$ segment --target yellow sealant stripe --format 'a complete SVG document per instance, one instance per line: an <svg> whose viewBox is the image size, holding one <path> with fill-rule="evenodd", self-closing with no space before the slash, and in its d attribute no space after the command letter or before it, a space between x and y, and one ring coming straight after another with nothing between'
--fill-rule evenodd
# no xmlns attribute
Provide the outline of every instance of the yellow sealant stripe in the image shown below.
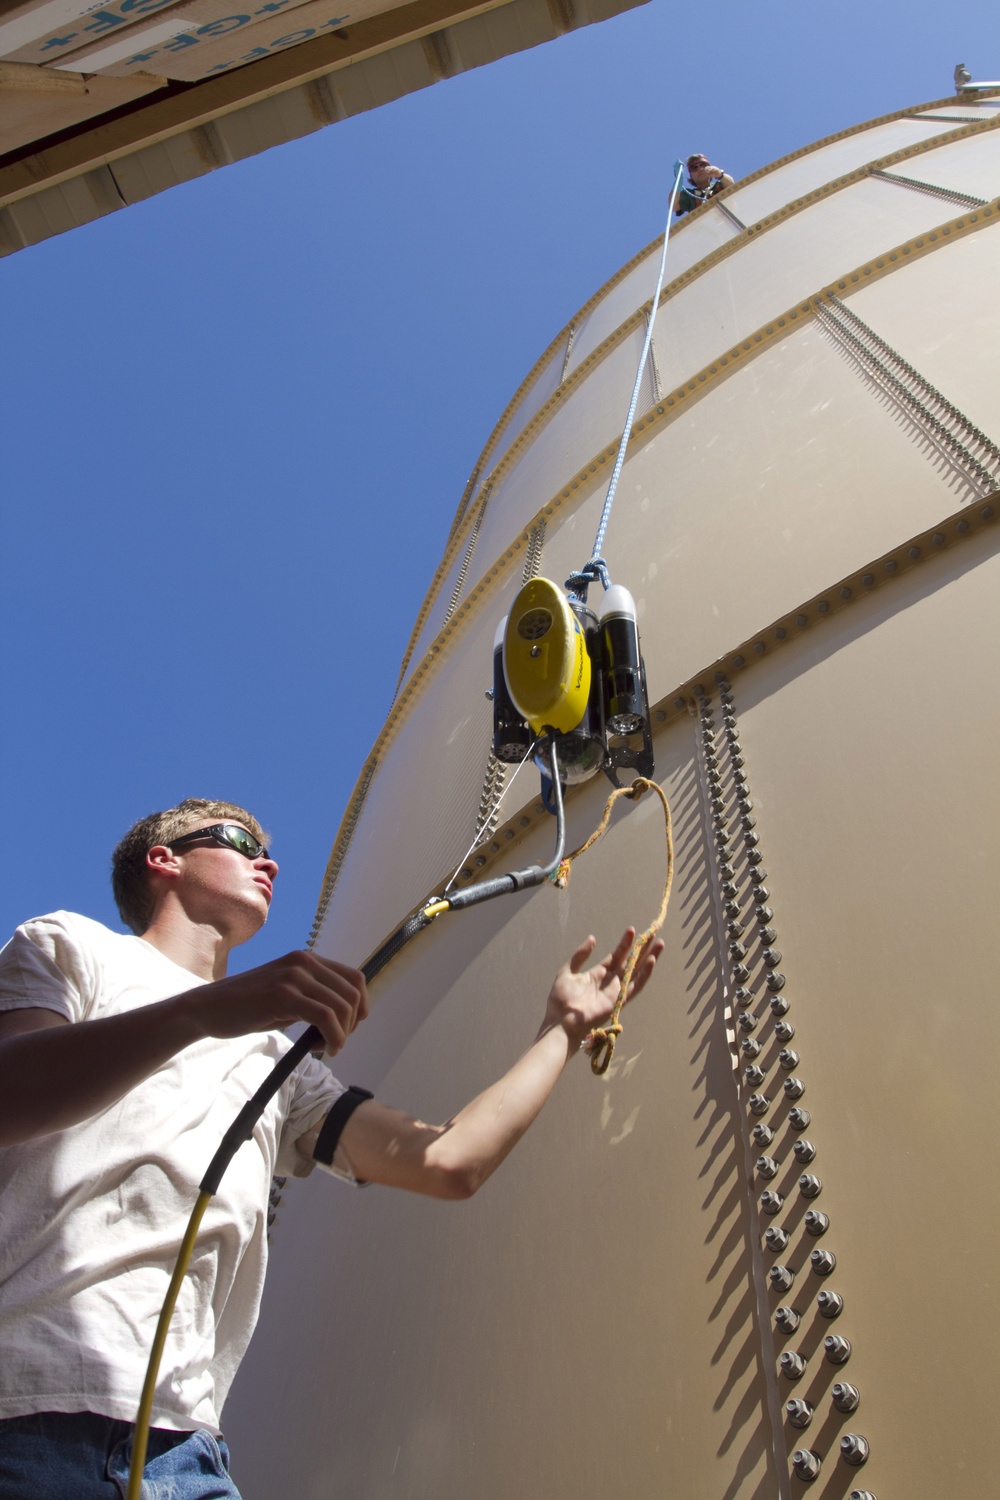
<svg viewBox="0 0 1000 1500"><path fill-rule="evenodd" d="M813 319L815 304L833 295L847 294L965 236L1000 222L1000 197L897 246L845 273L742 339L650 407L633 425L630 444L640 435L647 438L664 427L708 391L770 345ZM489 569L434 640L393 705L353 793L327 867L329 873L344 862L353 824L341 849L341 835L348 827L355 804L359 813L367 788L362 789L365 775L373 757L378 760L391 743L414 694L432 668L438 664L459 626L475 613L497 581L508 572L508 564L527 545L532 527L566 506L578 504L594 490L617 453L617 441L600 450L531 519L498 561ZM320 911L329 895L325 879L320 899Z"/></svg>
<svg viewBox="0 0 1000 1500"><path fill-rule="evenodd" d="M762 233L871 174L959 140L1000 128L1000 114L945 132L868 162L776 210L715 250L670 282L662 291L658 307ZM480 494L487 484L496 489L508 469L579 381L587 377L650 313L652 298L647 300L583 360L531 418L501 457L497 465L482 479ZM415 646L438 595L440 586L464 540L476 508L471 502L471 478L441 562L433 577L410 636L400 668L399 681L405 676ZM568 324L527 378L530 383L542 370L549 354L568 333ZM480 477L497 433L495 428L472 474ZM662 236L636 258L634 264L662 243ZM770 166L735 186L743 185L773 170ZM868 125L841 133L847 136L872 127ZM584 311L604 294L604 288L585 307Z"/></svg>

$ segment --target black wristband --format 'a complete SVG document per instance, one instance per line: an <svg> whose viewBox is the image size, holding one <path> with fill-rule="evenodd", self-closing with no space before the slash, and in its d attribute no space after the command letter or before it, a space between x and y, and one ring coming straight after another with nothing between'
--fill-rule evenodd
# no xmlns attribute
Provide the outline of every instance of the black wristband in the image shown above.
<svg viewBox="0 0 1000 1500"><path fill-rule="evenodd" d="M354 1110L365 1101L374 1098L371 1092L352 1085L338 1098L327 1115L319 1133L313 1152L313 1159L323 1165L330 1167L342 1132Z"/></svg>

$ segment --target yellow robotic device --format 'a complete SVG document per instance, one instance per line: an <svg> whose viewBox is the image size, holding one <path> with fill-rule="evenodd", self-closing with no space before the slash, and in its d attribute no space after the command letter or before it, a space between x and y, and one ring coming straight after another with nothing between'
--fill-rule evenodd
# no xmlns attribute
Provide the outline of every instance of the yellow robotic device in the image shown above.
<svg viewBox="0 0 1000 1500"><path fill-rule="evenodd" d="M537 736L548 729L564 735L575 729L586 714L591 690L591 662L584 628L571 608L562 590L549 579L538 577L529 581L518 594L508 616L503 641L503 670L512 703Z"/></svg>

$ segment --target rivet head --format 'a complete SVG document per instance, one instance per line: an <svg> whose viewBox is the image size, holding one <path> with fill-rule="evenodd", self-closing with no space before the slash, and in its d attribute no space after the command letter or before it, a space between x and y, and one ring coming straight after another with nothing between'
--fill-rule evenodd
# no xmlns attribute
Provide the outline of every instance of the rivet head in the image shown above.
<svg viewBox="0 0 1000 1500"><path fill-rule="evenodd" d="M810 1483L818 1478L821 1470L821 1459L813 1450L797 1449L792 1456L792 1468L796 1477L804 1482Z"/></svg>
<svg viewBox="0 0 1000 1500"><path fill-rule="evenodd" d="M789 1306L780 1306L775 1313L775 1323L781 1332L790 1334L796 1331L801 1321L800 1314Z"/></svg>
<svg viewBox="0 0 1000 1500"><path fill-rule="evenodd" d="M814 1407L807 1401L803 1399L793 1399L786 1403L786 1412L790 1425L798 1429L805 1429L810 1425L814 1414Z"/></svg>
<svg viewBox="0 0 1000 1500"><path fill-rule="evenodd" d="M810 1261L814 1274L821 1276L829 1275L836 1269L837 1259L834 1252L824 1249L817 1249L811 1252Z"/></svg>
<svg viewBox="0 0 1000 1500"><path fill-rule="evenodd" d="M845 1434L840 1441L840 1450L842 1459L849 1465L855 1467L860 1467L868 1460L870 1448L867 1439L857 1434Z"/></svg>
<svg viewBox="0 0 1000 1500"><path fill-rule="evenodd" d="M830 1222L828 1215L818 1210L808 1210L804 1217L804 1225L808 1234L816 1238L820 1237L828 1231Z"/></svg>
<svg viewBox="0 0 1000 1500"><path fill-rule="evenodd" d="M818 1309L822 1317L828 1320L833 1320L841 1315L844 1305L844 1300L841 1294L827 1290L819 1292L816 1300Z"/></svg>
<svg viewBox="0 0 1000 1500"><path fill-rule="evenodd" d="M805 1372L807 1360L799 1353L791 1351L784 1351L780 1357L779 1363L783 1375L790 1380L799 1380Z"/></svg>
<svg viewBox="0 0 1000 1500"><path fill-rule="evenodd" d="M831 1397L836 1410L845 1413L853 1412L860 1405L860 1392L852 1384L845 1382L835 1382L831 1388Z"/></svg>

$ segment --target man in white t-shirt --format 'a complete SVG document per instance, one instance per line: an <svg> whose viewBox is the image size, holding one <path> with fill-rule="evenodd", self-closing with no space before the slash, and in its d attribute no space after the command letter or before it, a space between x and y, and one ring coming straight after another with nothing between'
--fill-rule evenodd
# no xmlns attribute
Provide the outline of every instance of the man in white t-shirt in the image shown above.
<svg viewBox="0 0 1000 1500"><path fill-rule="evenodd" d="M0 1500L121 1500L127 1480L131 1432L155 1324L201 1175L233 1118L291 1044L281 1031L297 1021L319 1027L330 1055L337 1054L368 1010L364 976L351 967L304 950L227 979L228 954L265 923L277 870L257 821L235 804L189 799L134 826L115 850L112 885L129 937L73 913L59 912L23 924L0 957ZM320 1061L307 1057L286 1080L235 1157L205 1215L172 1323L156 1393L145 1476L173 1500L238 1500L218 1422L225 1398L255 1324L266 1263L266 1214L272 1173L307 1174L316 1158L346 1180L377 1182L444 1198L467 1198L494 1171L535 1118L580 1042L613 1009L633 934L629 929L613 953L588 969L595 941L589 937L557 974L535 1041L505 1076L443 1125L430 1126L340 1084ZM638 963L631 994L643 988L663 947L657 940Z"/></svg>

